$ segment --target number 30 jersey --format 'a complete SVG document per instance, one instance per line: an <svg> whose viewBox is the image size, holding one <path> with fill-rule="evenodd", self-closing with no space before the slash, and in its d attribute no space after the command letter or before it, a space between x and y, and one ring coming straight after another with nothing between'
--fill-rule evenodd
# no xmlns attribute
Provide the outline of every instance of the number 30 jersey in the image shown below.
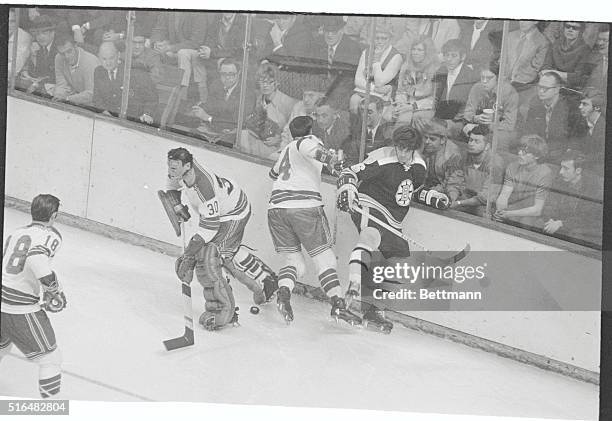
<svg viewBox="0 0 612 421"><path fill-rule="evenodd" d="M318 149L323 147L323 143L316 137L311 135L291 141L281 152L279 157L269 173L270 177L274 180L272 192L269 203L269 208L311 208L323 205L320 189L322 168L323 164L315 159L315 154Z"/></svg>
<svg viewBox="0 0 612 421"><path fill-rule="evenodd" d="M34 312L41 310L39 305L41 290L39 279L51 273L51 261L61 246L62 238L60 234L56 229L36 222L18 229L6 240L3 253L2 272L2 290L1 294L2 312L13 314L22 314Z"/></svg>

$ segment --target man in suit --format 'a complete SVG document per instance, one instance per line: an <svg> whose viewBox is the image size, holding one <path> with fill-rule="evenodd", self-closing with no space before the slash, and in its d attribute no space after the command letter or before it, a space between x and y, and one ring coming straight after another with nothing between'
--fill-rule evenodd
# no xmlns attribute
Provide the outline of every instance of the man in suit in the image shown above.
<svg viewBox="0 0 612 421"><path fill-rule="evenodd" d="M593 69L586 83L586 87L593 87L598 89L605 93L607 90L608 64L608 50L609 46L610 24L600 24L599 32L597 36L595 44L588 60L592 64Z"/></svg>
<svg viewBox="0 0 612 421"><path fill-rule="evenodd" d="M193 114L201 120L201 124L197 130L209 140L214 143L222 139L223 135L235 134L238 120L241 87L240 83L241 65L240 61L231 57L222 59L218 68L220 78L212 83L208 100L193 107ZM248 112L254 107L254 92L247 90L245 98L244 109Z"/></svg>
<svg viewBox="0 0 612 421"><path fill-rule="evenodd" d="M280 14L273 15L270 25L266 27L261 27L266 29L265 33L259 34L260 41L256 41L261 47L257 53L259 57L265 58L271 55L278 55L302 58L312 58L315 44L311 30L304 22L302 16L291 14Z"/></svg>
<svg viewBox="0 0 612 421"><path fill-rule="evenodd" d="M349 114L345 111L338 111L328 101L322 101L317 105L315 113L315 121L312 130L312 134L322 140L326 149L343 150L351 148L347 143L351 142L349 122Z"/></svg>
<svg viewBox="0 0 612 421"><path fill-rule="evenodd" d="M100 46L98 55L101 65L95 69L94 78L93 105L107 114L117 116L120 112L123 90L124 66L120 65L118 52L113 42L103 42ZM153 124L153 116L158 103L157 91L148 73L143 68L131 68L130 77L127 117L149 124Z"/></svg>
<svg viewBox="0 0 612 421"><path fill-rule="evenodd" d="M241 60L242 58L246 21L244 15L236 13L216 13L211 23L204 45L210 50L207 58L216 59L230 57ZM206 48L200 47L202 58L202 49L205 54Z"/></svg>
<svg viewBox="0 0 612 421"><path fill-rule="evenodd" d="M470 65L475 69L479 69L488 65L491 60L500 53L502 37L502 21L478 19L472 21L471 25L467 26L461 34L461 40L466 45L467 55L465 62Z"/></svg>
<svg viewBox="0 0 612 421"><path fill-rule="evenodd" d="M522 135L531 135L535 134L546 140L549 151L549 158L554 161L558 160L560 156L568 147L568 139L570 127L574 127L576 120L575 112L572 112L568 103L560 94L562 79L556 72L548 72L541 75L537 87L537 96L530 101L526 117L519 130Z"/></svg>
<svg viewBox="0 0 612 421"><path fill-rule="evenodd" d="M74 41L70 35L66 34L56 34L56 43L57 53L55 57L55 63L56 83L53 89L53 97L55 100L66 101L76 104L91 105L94 85L94 72L96 68L100 63L96 56L76 46Z"/></svg>
<svg viewBox="0 0 612 421"><path fill-rule="evenodd" d="M315 56L327 69L328 88L327 97L332 103L341 105L344 109L348 109L349 100L353 90L355 73L361 54L361 46L355 41L349 37L344 35L345 20L340 16L329 16L323 18L323 38L317 42Z"/></svg>
<svg viewBox="0 0 612 421"><path fill-rule="evenodd" d="M26 68L21 75L22 79L27 85L28 92L35 92L46 95L50 95L55 84L55 57L57 53L57 49L55 43L56 26L53 18L48 15L40 15L33 19L31 30L32 34L35 38L36 42L32 44L32 54Z"/></svg>
<svg viewBox="0 0 612 421"><path fill-rule="evenodd" d="M365 150L365 157L371 152L381 147L389 145L393 129L393 123L383 120L384 102L381 98L375 97L371 97L368 107L366 117ZM352 141L349 143L350 147L345 148L345 155L347 162L352 164L359 162L359 152L361 143L362 125L362 121L361 116L363 115L365 106L365 97L359 105L359 113L350 115L351 137Z"/></svg>
<svg viewBox="0 0 612 421"><path fill-rule="evenodd" d="M461 122L466 104L472 87L479 79L478 74L469 64L465 63L467 50L465 45L458 39L454 39L446 42L442 48L443 58L443 64L434 76L435 91L434 95L435 103L435 117L445 120L449 120L451 137L456 137L464 125Z"/></svg>
<svg viewBox="0 0 612 421"><path fill-rule="evenodd" d="M460 34L460 27L458 21L455 19L426 19L422 18L419 25L418 32L419 36L426 36L433 40L437 52L440 53L444 44L450 40L459 38Z"/></svg>
<svg viewBox="0 0 612 421"><path fill-rule="evenodd" d="M595 88L586 88L578 108L581 115L581 121L573 131L576 135L576 141L572 146L581 151L592 164L591 166L599 175L603 174L604 167L605 153L606 117L605 113L606 107L606 99L602 91Z"/></svg>
<svg viewBox="0 0 612 421"><path fill-rule="evenodd" d="M201 102L205 102L208 94L206 69L201 56L200 47L204 45L209 26L207 14L202 12L176 12L160 12L156 27L152 31L151 38L154 48L164 57L167 62L178 63L178 67L184 71L181 85L186 89L189 85L192 76L198 87Z"/></svg>
<svg viewBox="0 0 612 421"><path fill-rule="evenodd" d="M519 93L532 86L537 82L538 75L544 63L550 44L544 35L538 30L536 21L519 21L519 29L509 33L507 39L507 49L502 58L501 66L504 70L504 75L512 84Z"/></svg>

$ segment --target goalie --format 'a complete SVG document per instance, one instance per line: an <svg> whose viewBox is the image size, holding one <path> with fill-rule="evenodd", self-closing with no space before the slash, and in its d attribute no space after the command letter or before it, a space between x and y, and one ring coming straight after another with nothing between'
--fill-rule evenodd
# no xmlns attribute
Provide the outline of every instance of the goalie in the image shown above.
<svg viewBox="0 0 612 421"><path fill-rule="evenodd" d="M364 161L343 170L338 180L337 206L341 211L351 212L351 217L360 234L359 241L351 253L349 265L349 284L347 300L360 294L362 271L368 272L372 266L372 255L375 250L379 250L385 259L403 259L410 256L409 243L368 218L370 215L383 221L401 232L403 220L409 209L413 194L431 206L445 208L449 201L445 195L432 191L426 191L422 189L426 174L426 165L419 151L422 146L422 138L419 132L410 126L400 126L392 133L392 146L383 147L371 152ZM384 313L374 305L363 303L363 320L388 334L394 325L384 317ZM363 214L353 211L355 206L361 206Z"/></svg>
<svg viewBox="0 0 612 421"><path fill-rule="evenodd" d="M202 286L205 300L205 310L200 317L199 322L206 330L216 330L236 320L235 302L231 286L223 272L227 270L239 281L247 286L253 293L255 303L260 304L269 300L277 288L276 277L272 270L262 261L241 244L245 228L252 212L246 194L231 180L212 173L197 163L190 152L184 148L178 148L168 151L168 190L159 194L173 226L180 236L179 222L189 220L193 214L197 220L197 229L176 264L176 273L183 282L191 283L194 273ZM181 198L187 205L181 204Z"/></svg>
<svg viewBox="0 0 612 421"><path fill-rule="evenodd" d="M46 312L58 312L66 308L66 297L51 266L51 261L61 246L62 238L59 232L53 227L61 201L57 197L47 194L41 194L34 198L31 205L32 224L18 229L9 236L5 244L2 266L2 298L0 338L0 360L10 352L13 344L30 360L37 363L39 367L39 391L42 398L57 397L61 384L61 355L56 342L55 333Z"/></svg>

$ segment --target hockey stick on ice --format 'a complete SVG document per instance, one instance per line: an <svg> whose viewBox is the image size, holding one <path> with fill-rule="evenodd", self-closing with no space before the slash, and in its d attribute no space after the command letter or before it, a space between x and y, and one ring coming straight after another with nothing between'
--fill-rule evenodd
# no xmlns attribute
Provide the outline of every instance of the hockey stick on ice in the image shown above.
<svg viewBox="0 0 612 421"><path fill-rule="evenodd" d="M189 346L194 345L193 314L192 305L191 288L190 284L184 281L181 281L182 283L181 287L182 291L185 328L184 334L181 336L163 341L163 343L167 351L171 351ZM183 244L183 252L185 248L185 230L184 223L180 223L180 228Z"/></svg>
<svg viewBox="0 0 612 421"><path fill-rule="evenodd" d="M424 250L426 254L426 256L437 261L437 264L446 266L447 265L451 265L456 263L467 256L470 251L470 246L468 242L462 250L449 257L436 256L423 245L420 243L405 235L399 230L393 227L376 217L370 214L366 215L363 209L359 206L356 203L352 210L358 213L363 217L366 217L380 226L384 228L393 234L418 247Z"/></svg>

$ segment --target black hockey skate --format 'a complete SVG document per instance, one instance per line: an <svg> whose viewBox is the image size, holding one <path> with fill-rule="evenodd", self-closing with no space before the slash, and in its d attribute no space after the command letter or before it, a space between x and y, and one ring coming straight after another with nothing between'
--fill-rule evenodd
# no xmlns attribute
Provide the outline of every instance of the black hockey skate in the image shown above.
<svg viewBox="0 0 612 421"><path fill-rule="evenodd" d="M291 293L288 287L282 286L278 289L277 296L277 306L280 313L283 317L286 323L288 324L292 322L294 318L293 313L290 302Z"/></svg>
<svg viewBox="0 0 612 421"><path fill-rule="evenodd" d="M348 323L354 326L363 324L361 318L347 309L346 303L344 299L337 296L331 298L332 309L331 310L331 316L337 320L335 321L343 320Z"/></svg>
<svg viewBox="0 0 612 421"><path fill-rule="evenodd" d="M389 334L393 327L393 323L388 320L384 317L384 312L376 307L372 305L363 315L363 322L365 327L372 330L380 331L383 333Z"/></svg>
<svg viewBox="0 0 612 421"><path fill-rule="evenodd" d="M263 281L263 289L265 297L265 301L268 302L271 300L274 294L279 288L278 283L278 279L275 274L266 277Z"/></svg>

